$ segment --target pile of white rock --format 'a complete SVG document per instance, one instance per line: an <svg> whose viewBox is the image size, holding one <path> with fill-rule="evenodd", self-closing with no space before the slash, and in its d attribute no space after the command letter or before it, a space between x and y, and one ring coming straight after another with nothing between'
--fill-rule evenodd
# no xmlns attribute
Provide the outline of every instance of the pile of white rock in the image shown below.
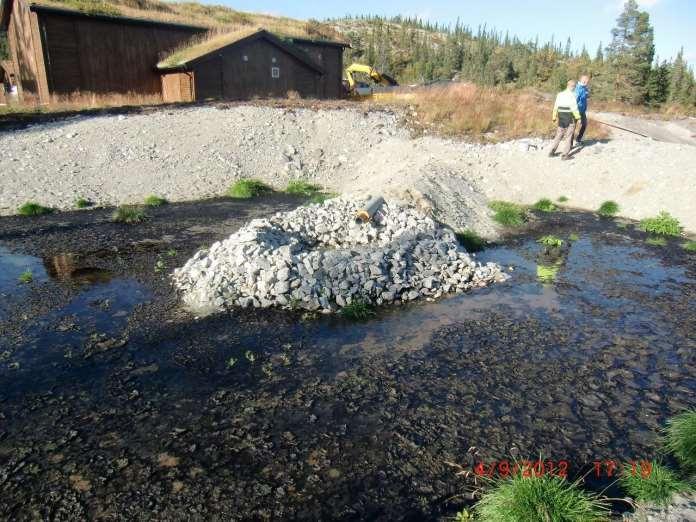
<svg viewBox="0 0 696 522"><path fill-rule="evenodd" d="M427 298L436 298L446 293L463 291L503 280L507 277L494 262L484 265L474 262L458 243L453 232L413 209L386 202L368 223L356 222L355 215L362 202L337 198L275 215L268 219L254 219L227 239L198 252L181 268L174 271L173 279L187 305L196 310L222 310L228 307L268 307L299 308L325 313L335 312L356 300L378 305Z"/></svg>

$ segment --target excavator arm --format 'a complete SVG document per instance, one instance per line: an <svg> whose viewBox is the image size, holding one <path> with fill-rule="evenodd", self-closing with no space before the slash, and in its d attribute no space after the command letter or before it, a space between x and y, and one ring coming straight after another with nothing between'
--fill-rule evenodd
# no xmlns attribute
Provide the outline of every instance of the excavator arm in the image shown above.
<svg viewBox="0 0 696 522"><path fill-rule="evenodd" d="M354 73L363 73L367 75L377 84L388 86L397 86L398 84L395 80L388 75L381 73L372 67L367 65L354 63L348 66L345 70L346 78L348 83L348 87L351 92L354 92L358 83L354 77Z"/></svg>

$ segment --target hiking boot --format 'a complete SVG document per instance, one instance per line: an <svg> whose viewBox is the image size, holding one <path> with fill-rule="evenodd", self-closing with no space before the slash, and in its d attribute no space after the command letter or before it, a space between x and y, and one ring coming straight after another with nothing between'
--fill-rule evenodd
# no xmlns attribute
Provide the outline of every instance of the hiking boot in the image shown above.
<svg viewBox="0 0 696 522"><path fill-rule="evenodd" d="M569 155L562 155L561 158L562 162L563 161L571 160L573 158Z"/></svg>
<svg viewBox="0 0 696 522"><path fill-rule="evenodd" d="M555 152L549 152L548 155L548 157L555 157L556 153L555 155Z"/></svg>

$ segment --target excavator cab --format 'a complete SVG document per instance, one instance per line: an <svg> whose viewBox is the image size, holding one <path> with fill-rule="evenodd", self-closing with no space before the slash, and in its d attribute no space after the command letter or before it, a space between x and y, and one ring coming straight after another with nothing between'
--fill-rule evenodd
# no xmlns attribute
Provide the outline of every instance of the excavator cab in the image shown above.
<svg viewBox="0 0 696 522"><path fill-rule="evenodd" d="M345 70L346 81L344 83L348 95L361 97L374 95L374 89L372 84L356 79L355 74L362 73L371 79L376 85L391 86L398 86L398 84L391 76L379 72L371 66L354 63L347 67Z"/></svg>

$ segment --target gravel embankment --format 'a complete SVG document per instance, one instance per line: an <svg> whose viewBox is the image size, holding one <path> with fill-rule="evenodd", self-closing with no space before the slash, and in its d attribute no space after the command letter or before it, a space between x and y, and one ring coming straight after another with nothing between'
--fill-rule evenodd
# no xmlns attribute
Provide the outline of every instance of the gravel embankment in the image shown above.
<svg viewBox="0 0 696 522"><path fill-rule="evenodd" d="M496 234L486 206L487 197L530 203L541 197L569 197L568 205L595 210L604 200L617 200L625 217L642 218L669 209L691 232L696 231L696 212L692 209L696 194L696 147L649 140L619 132L610 142L591 144L578 152L570 163L547 157L543 149L547 142L532 140L484 146L431 137L411 139L407 130L399 126L398 113L337 110L286 109L252 106L236 106L223 110L212 107L169 109L141 115L81 117L0 133L0 173L0 214L14 214L18 206L29 200L64 209L73 208L75 199L82 196L101 204L137 203L153 193L174 201L197 199L223 194L233 181L242 177L259 178L281 189L290 179L306 179L343 193L380 193L389 198L414 203L424 211L434 207L438 218L457 228L467 227L489 236Z"/></svg>

